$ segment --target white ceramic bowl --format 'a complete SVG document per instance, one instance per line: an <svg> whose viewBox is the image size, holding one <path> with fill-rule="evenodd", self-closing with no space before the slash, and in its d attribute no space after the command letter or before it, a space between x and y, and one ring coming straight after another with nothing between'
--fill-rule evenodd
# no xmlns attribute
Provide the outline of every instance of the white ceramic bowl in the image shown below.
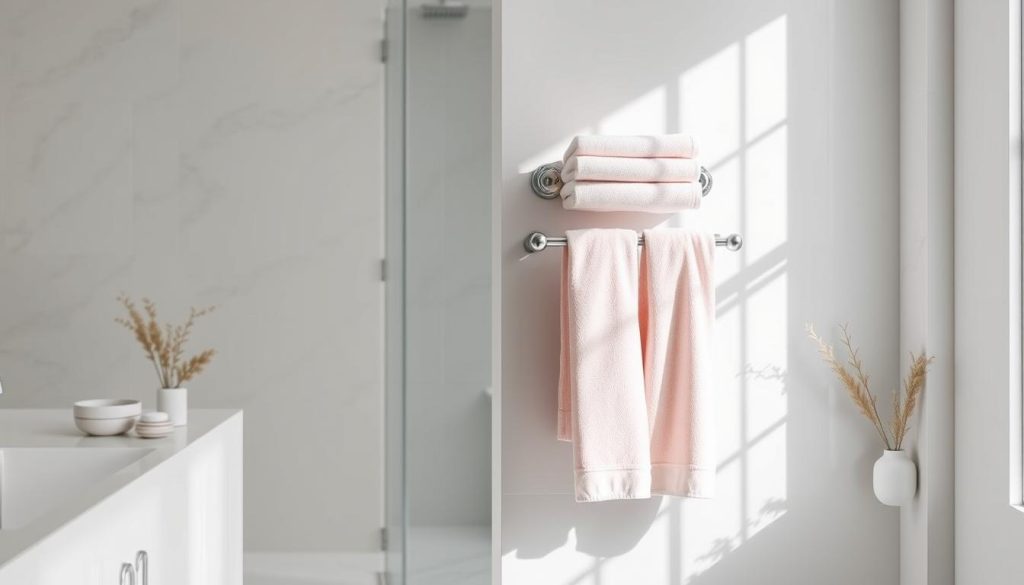
<svg viewBox="0 0 1024 585"><path fill-rule="evenodd" d="M81 431L87 434L97 436L107 436L124 434L133 428L136 420L136 416L127 416L129 417L99 419L75 417L75 424Z"/></svg>
<svg viewBox="0 0 1024 585"><path fill-rule="evenodd" d="M75 419L122 419L128 417L138 417L141 413L141 402L137 400L123 399L96 399L76 402L73 409Z"/></svg>

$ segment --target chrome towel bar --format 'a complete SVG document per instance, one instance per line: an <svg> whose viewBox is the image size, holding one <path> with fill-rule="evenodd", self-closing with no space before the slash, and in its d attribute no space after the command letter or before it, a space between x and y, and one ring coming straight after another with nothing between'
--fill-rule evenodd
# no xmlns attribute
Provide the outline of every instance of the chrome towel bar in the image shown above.
<svg viewBox="0 0 1024 585"><path fill-rule="evenodd" d="M560 237L548 236L541 232L532 232L524 239L524 247L527 252L533 253L542 251L549 247L563 247L567 246L567 237ZM743 246L743 238L738 234L734 233L726 236L715 235L715 245L723 247L730 251L737 251ZM641 246L645 243L642 235L638 238L638 244Z"/></svg>

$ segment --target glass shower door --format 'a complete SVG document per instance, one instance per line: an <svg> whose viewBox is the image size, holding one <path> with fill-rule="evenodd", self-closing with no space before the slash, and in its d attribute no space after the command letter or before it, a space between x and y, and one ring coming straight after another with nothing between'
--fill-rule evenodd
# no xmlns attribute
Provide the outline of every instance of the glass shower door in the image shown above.
<svg viewBox="0 0 1024 585"><path fill-rule="evenodd" d="M388 303L387 490L390 575L393 583L413 585L453 584L480 585L490 584L491 438L491 317L492 313L491 170L491 9L487 1L464 4L432 1L425 4L390 4L388 12Z"/></svg>

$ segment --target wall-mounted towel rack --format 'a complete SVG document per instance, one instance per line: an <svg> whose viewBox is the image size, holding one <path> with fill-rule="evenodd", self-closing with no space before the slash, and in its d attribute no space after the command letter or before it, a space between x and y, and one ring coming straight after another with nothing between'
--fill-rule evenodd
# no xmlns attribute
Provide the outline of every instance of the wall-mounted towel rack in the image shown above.
<svg viewBox="0 0 1024 585"><path fill-rule="evenodd" d="M542 251L549 247L565 247L567 244L567 237L558 237L548 236L541 232L532 232L524 239L524 247L527 252L533 253ZM724 247L730 251L737 251L743 246L743 238L738 234L734 233L726 236L715 235L715 240L716 246ZM638 244L641 246L645 243L642 235L638 238Z"/></svg>
<svg viewBox="0 0 1024 585"><path fill-rule="evenodd" d="M544 164L535 169L531 175L531 188L538 197L548 200L558 198L562 187L562 183L560 175L563 163L560 161ZM702 196L707 196L711 191L713 184L713 177L703 165L700 169L699 181L701 185Z"/></svg>

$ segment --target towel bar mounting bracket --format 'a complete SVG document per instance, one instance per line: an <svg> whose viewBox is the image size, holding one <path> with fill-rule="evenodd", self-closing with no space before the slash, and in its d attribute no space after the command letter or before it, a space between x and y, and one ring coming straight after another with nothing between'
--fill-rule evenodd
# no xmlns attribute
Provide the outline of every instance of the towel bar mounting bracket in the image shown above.
<svg viewBox="0 0 1024 585"><path fill-rule="evenodd" d="M538 197L548 200L554 199L558 197L562 184L560 173L562 166L562 162L554 162L541 165L535 169L531 175L531 187L533 191Z"/></svg>
<svg viewBox="0 0 1024 585"><path fill-rule="evenodd" d="M562 187L562 183L560 175L562 167L562 161L557 161L540 165L532 172L530 183L532 191L539 197L546 200L550 200L558 198ZM700 169L699 181L701 185L702 195L706 197L711 191L713 184L712 174L702 165Z"/></svg>

